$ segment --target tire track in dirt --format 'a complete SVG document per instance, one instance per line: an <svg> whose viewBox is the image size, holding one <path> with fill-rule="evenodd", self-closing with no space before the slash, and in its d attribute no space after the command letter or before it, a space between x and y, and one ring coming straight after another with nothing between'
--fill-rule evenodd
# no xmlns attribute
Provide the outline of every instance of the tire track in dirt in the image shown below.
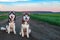
<svg viewBox="0 0 60 40"><path fill-rule="evenodd" d="M60 29L60 27L48 24L50 24L44 22L40 22L35 20L32 20L30 21L31 29L32 29L32 31L34 31L36 33L35 36L36 38L40 40L60 40L60 30L59 29ZM56 28L56 29L55 29ZM33 32L32 32L33 33ZM33 35L34 35L34 34Z"/></svg>
<svg viewBox="0 0 60 40"><path fill-rule="evenodd" d="M22 38L19 34L21 26L21 18L23 17L20 16L16 18L16 30L17 34L15 36L13 33L9 34L4 31L0 31L0 40L38 40L35 38L31 35L30 34L30 38L27 39L26 37ZM4 25L5 27L6 23L5 23L0 26L3 26Z"/></svg>
<svg viewBox="0 0 60 40"><path fill-rule="evenodd" d="M30 27L32 31L29 39L25 38L27 37L22 38L19 34L21 26L21 18L23 17L20 16L16 18L16 28L17 34L15 36L13 33L9 34L4 31L0 31L0 40L60 40L60 27L48 24L48 23L36 21L34 20L30 20ZM2 23L2 26L6 24L5 22L3 25Z"/></svg>

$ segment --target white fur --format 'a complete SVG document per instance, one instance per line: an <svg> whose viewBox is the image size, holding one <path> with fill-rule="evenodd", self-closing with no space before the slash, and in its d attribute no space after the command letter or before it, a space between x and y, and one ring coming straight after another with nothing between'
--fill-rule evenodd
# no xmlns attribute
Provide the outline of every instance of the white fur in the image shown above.
<svg viewBox="0 0 60 40"><path fill-rule="evenodd" d="M12 15L14 20L15 16L14 14L11 14L9 15L10 19Z"/></svg>
<svg viewBox="0 0 60 40"><path fill-rule="evenodd" d="M1 30L6 30L6 28L5 27L1 27Z"/></svg>
<svg viewBox="0 0 60 40"><path fill-rule="evenodd" d="M7 31L9 35L11 31L15 32L13 33L16 34L15 27L15 23L14 22L10 22L9 25L6 25ZM12 28L12 29L11 30L11 28Z"/></svg>
<svg viewBox="0 0 60 40"><path fill-rule="evenodd" d="M23 16L24 21L27 21L31 18L27 15ZM28 20L25 19L26 17L27 19Z"/></svg>
<svg viewBox="0 0 60 40"><path fill-rule="evenodd" d="M6 27L8 33L9 35L11 31L15 32L13 33L16 34L15 28L15 24L14 21L15 15L11 14L9 16L11 19L8 26L7 24ZM13 16L13 18L10 17ZM11 28L12 28L12 29L11 30Z"/></svg>
<svg viewBox="0 0 60 40"><path fill-rule="evenodd" d="M9 15L10 19L12 15L13 16L12 21L14 20L15 16L14 14L11 14Z"/></svg>
<svg viewBox="0 0 60 40"><path fill-rule="evenodd" d="M22 26L21 29L20 36L21 34L23 38L25 34L24 33L23 29L26 28L27 30L26 29L27 33L26 31L27 38L29 38L29 35L31 31L29 28L29 23L28 25L26 21L25 24L20 25Z"/></svg>

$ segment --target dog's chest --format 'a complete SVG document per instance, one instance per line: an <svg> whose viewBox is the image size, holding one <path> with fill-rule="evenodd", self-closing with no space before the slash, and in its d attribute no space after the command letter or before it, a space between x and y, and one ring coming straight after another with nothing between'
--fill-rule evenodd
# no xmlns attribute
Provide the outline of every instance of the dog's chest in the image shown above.
<svg viewBox="0 0 60 40"><path fill-rule="evenodd" d="M22 24L23 29L24 28L28 28L30 26L28 25Z"/></svg>
<svg viewBox="0 0 60 40"><path fill-rule="evenodd" d="M13 28L14 27L14 23L9 23L10 28Z"/></svg>

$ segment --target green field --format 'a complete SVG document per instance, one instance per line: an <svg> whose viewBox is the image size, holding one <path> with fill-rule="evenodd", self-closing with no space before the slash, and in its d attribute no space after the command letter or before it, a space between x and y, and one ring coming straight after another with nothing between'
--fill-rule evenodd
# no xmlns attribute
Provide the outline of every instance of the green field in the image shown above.
<svg viewBox="0 0 60 40"><path fill-rule="evenodd" d="M41 21L46 22L51 24L58 25L60 26L60 14L55 13L57 14L50 14L46 13L48 14L32 14L30 15L31 19ZM0 12L0 21L2 21L8 18L8 16L9 12ZM16 12L16 16L19 16L23 13L20 12Z"/></svg>
<svg viewBox="0 0 60 40"><path fill-rule="evenodd" d="M2 21L8 18L9 12L0 12L0 21ZM16 16L20 16L21 14L21 12L16 12Z"/></svg>
<svg viewBox="0 0 60 40"><path fill-rule="evenodd" d="M56 14L58 13L54 14L32 14L30 15L31 19L37 20L40 21L46 22L51 24L60 26L60 14Z"/></svg>

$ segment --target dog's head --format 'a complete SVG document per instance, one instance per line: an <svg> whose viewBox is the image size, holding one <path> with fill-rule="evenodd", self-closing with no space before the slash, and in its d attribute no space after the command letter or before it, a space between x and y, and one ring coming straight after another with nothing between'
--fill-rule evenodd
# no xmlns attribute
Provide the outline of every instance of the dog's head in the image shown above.
<svg viewBox="0 0 60 40"><path fill-rule="evenodd" d="M9 20L12 21L14 21L15 17L15 14L12 12L10 12L9 16Z"/></svg>

